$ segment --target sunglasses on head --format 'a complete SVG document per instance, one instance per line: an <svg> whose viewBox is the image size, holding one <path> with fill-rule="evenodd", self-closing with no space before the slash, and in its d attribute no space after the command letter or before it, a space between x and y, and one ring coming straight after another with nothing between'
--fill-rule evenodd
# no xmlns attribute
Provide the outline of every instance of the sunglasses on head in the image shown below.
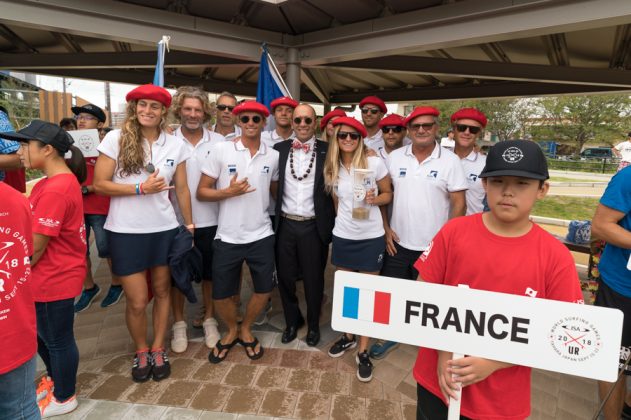
<svg viewBox="0 0 631 420"><path fill-rule="evenodd" d="M462 124L456 124L455 126L458 132L464 132L468 129L471 134L476 134L480 132L481 131L481 127L468 125Z"/></svg>
<svg viewBox="0 0 631 420"><path fill-rule="evenodd" d="M234 106L222 105L217 105L216 107L219 111L223 111L228 110L230 113L235 108Z"/></svg>
<svg viewBox="0 0 631 420"><path fill-rule="evenodd" d="M391 131L395 133L401 133L403 129L403 127L399 126L386 126L381 129L382 133L386 134L390 132Z"/></svg>
<svg viewBox="0 0 631 420"><path fill-rule="evenodd" d="M256 115L251 117L247 116L242 116L240 117L240 121L244 124L245 124L249 123L250 119L256 124L260 123L262 119L260 116Z"/></svg>
<svg viewBox="0 0 631 420"><path fill-rule="evenodd" d="M433 129L431 128L437 123L433 122L431 122L429 123L411 124L410 127L413 131L418 131L421 127L426 131Z"/></svg>
<svg viewBox="0 0 631 420"><path fill-rule="evenodd" d="M362 108L361 110L362 114L366 114L371 113L374 115L378 114L380 111L379 109L375 108Z"/></svg>
<svg viewBox="0 0 631 420"><path fill-rule="evenodd" d="M338 131L337 138L340 140L344 140L348 137L350 137L351 140L355 141L360 139L361 137L359 133L355 133L340 131L339 133Z"/></svg>
<svg viewBox="0 0 631 420"><path fill-rule="evenodd" d="M295 117L293 120L293 122L297 125L298 125L303 121L304 121L306 125L311 125L313 121L313 119L309 117Z"/></svg>

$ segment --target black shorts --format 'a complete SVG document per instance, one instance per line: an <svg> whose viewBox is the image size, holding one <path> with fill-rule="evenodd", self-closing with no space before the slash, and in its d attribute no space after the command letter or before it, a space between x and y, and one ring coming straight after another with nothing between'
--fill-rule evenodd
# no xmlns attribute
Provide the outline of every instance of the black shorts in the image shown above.
<svg viewBox="0 0 631 420"><path fill-rule="evenodd" d="M393 242L397 252L393 257L386 253L384 257L384 262L380 274L382 276L398 278L410 280L417 280L418 276L418 272L414 267L414 265L423 251L410 250L399 245L398 243Z"/></svg>
<svg viewBox="0 0 631 420"><path fill-rule="evenodd" d="M212 279L213 244L217 229L217 226L211 226L207 227L197 228L194 231L194 246L201 252L203 269L202 270L202 280L209 281Z"/></svg>
<svg viewBox="0 0 631 420"><path fill-rule="evenodd" d="M618 309L622 311L624 315L622 335L620 354L620 363L619 367L621 370L631 354L631 299L618 293L609 287L602 279L599 283L598 290L594 304L596 306ZM625 370L625 375L631 375L631 363Z"/></svg>
<svg viewBox="0 0 631 420"><path fill-rule="evenodd" d="M272 235L257 241L245 244L233 244L224 242L219 239L213 241L213 256L212 275L213 299L225 299L237 295L240 288L240 275L243 262L247 263L251 273L255 293L270 293L277 283L275 261L275 239Z"/></svg>

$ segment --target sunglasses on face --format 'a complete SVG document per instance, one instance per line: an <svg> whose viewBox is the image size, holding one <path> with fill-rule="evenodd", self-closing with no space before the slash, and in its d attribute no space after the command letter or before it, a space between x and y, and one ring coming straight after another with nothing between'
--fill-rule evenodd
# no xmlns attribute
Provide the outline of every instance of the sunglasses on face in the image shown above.
<svg viewBox="0 0 631 420"><path fill-rule="evenodd" d="M220 111L224 111L228 110L230 113L235 108L234 106L222 105L217 105L216 108Z"/></svg>
<svg viewBox="0 0 631 420"><path fill-rule="evenodd" d="M401 133L403 129L403 127L399 126L386 126L381 129L381 130L383 134L386 134L390 132L391 131L395 133Z"/></svg>
<svg viewBox="0 0 631 420"><path fill-rule="evenodd" d="M433 122L429 122L431 123L412 124L411 123L410 127L413 131L417 131L421 128L423 128L423 130L428 131L432 129L432 127L437 123Z"/></svg>
<svg viewBox="0 0 631 420"><path fill-rule="evenodd" d="M370 113L374 115L378 114L380 111L379 109L373 108L362 108L361 110L362 114L366 114Z"/></svg>
<svg viewBox="0 0 631 420"><path fill-rule="evenodd" d="M456 124L455 126L458 132L464 133L468 128L471 134L476 134L480 132L481 131L481 127L468 125L462 124Z"/></svg>
<svg viewBox="0 0 631 420"><path fill-rule="evenodd" d="M293 122L297 125L301 124L302 121L304 121L306 125L311 125L313 121L313 119L309 117L295 117L293 120Z"/></svg>
<svg viewBox="0 0 631 420"><path fill-rule="evenodd" d="M350 137L350 139L354 141L359 140L361 136L360 135L359 133L355 133L340 131L339 133L338 131L337 138L340 140L344 140L348 138L346 137Z"/></svg>
<svg viewBox="0 0 631 420"><path fill-rule="evenodd" d="M249 123L250 119L256 124L260 123L262 119L260 116L251 116L253 117L246 116L242 116L241 115L240 120L243 124L245 124Z"/></svg>

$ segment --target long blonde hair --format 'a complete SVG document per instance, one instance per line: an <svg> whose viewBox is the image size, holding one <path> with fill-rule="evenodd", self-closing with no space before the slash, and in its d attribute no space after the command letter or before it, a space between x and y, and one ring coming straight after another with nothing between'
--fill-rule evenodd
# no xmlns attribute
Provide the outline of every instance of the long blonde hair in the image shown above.
<svg viewBox="0 0 631 420"><path fill-rule="evenodd" d="M323 172L325 183L325 190L330 193L333 192L338 179L341 164L340 157L339 145L337 137L338 133L344 125L340 125L335 128L333 136L329 141L328 151L324 165ZM368 164L363 139L359 133L360 136L359 143L353 155L352 163L352 167L358 169L368 169ZM353 131L358 132L353 128L349 126Z"/></svg>
<svg viewBox="0 0 631 420"><path fill-rule="evenodd" d="M132 100L127 103L126 110L126 117L122 125L119 142L119 148L118 163L120 170L120 176L128 176L132 174L139 174L145 165L145 152L143 146L141 127L137 117L136 110L138 101ZM161 120L159 126L160 131L164 131L167 125L167 117L168 109L163 104L161 114Z"/></svg>

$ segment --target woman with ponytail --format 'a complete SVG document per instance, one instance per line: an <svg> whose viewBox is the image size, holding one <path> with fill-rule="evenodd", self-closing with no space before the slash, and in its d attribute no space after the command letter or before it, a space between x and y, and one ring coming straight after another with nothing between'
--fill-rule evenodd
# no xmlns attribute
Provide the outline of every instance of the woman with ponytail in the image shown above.
<svg viewBox="0 0 631 420"><path fill-rule="evenodd" d="M80 183L87 177L84 158L80 150L72 145L73 139L57 125L35 119L19 132L3 133L2 137L22 142L22 146L18 153L26 168L41 170L46 175L34 187L29 198L32 211L33 251L31 266L30 288L35 302L37 329L38 353L46 365L47 375L43 379L38 390L37 398L42 418L69 413L77 407L76 390L76 379L79 355L73 332L74 316L74 298L81 293L83 279L86 271L85 261L86 243ZM71 155L67 161L64 157L69 151Z"/></svg>

